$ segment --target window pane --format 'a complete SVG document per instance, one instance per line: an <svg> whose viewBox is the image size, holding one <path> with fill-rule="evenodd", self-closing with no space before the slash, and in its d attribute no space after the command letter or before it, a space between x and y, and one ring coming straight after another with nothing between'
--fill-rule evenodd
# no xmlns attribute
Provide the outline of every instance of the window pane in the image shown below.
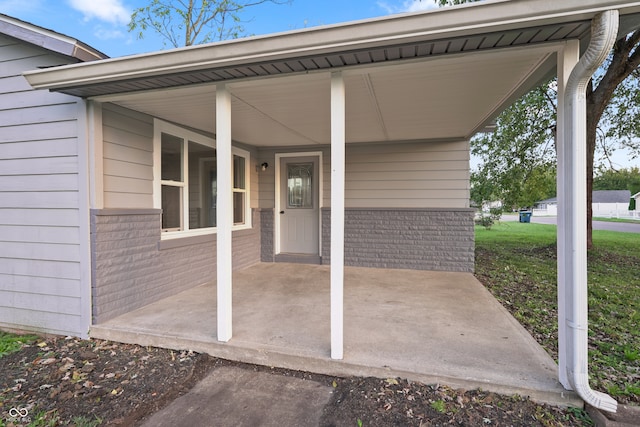
<svg viewBox="0 0 640 427"><path fill-rule="evenodd" d="M288 208L313 208L312 178L313 174L313 163L306 163L302 164L287 164L288 187L287 190L287 202Z"/></svg>
<svg viewBox="0 0 640 427"><path fill-rule="evenodd" d="M182 214L182 188L178 187L162 185L162 230L169 230L173 231L182 229L181 212Z"/></svg>
<svg viewBox="0 0 640 427"><path fill-rule="evenodd" d="M246 189L245 182L245 158L235 155L233 156L234 162L233 169L234 177L233 184L233 188L242 189Z"/></svg>
<svg viewBox="0 0 640 427"><path fill-rule="evenodd" d="M189 229L195 229L215 226L216 210L215 212L217 176L216 171L215 149L190 141L188 145L189 159Z"/></svg>
<svg viewBox="0 0 640 427"><path fill-rule="evenodd" d="M233 192L233 204L234 212L233 210L234 220L234 224L238 225L239 224L245 224L245 198L246 192Z"/></svg>
<svg viewBox="0 0 640 427"><path fill-rule="evenodd" d="M182 163L183 149L183 140L180 138L166 133L162 133L161 138L161 180L183 181Z"/></svg>

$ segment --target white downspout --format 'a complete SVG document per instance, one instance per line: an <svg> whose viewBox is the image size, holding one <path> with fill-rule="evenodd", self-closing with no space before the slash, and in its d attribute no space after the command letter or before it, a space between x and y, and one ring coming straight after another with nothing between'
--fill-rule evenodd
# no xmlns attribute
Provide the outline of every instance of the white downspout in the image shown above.
<svg viewBox="0 0 640 427"><path fill-rule="evenodd" d="M617 402L607 394L592 390L589 385L588 372L588 318L586 228L586 220L585 209L587 200L586 183L586 86L593 74L606 58L617 38L619 18L617 9L599 13L594 17L591 27L591 40L587 50L573 70L568 80L565 94L564 115L567 121L565 129L565 151L568 162L565 178L566 190L564 205L567 215L564 251L567 273L566 277L568 292L565 326L567 335L567 376L574 389L586 403L596 408L611 412L617 412Z"/></svg>

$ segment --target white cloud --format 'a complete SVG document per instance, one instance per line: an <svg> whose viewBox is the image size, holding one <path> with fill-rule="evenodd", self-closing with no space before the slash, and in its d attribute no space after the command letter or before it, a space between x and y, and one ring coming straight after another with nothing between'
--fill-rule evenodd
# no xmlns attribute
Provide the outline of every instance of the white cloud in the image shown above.
<svg viewBox="0 0 640 427"><path fill-rule="evenodd" d="M433 0L404 0L401 2L390 2L379 0L377 3L378 6L384 10L389 14L408 12L414 12L433 9L437 8L437 3Z"/></svg>
<svg viewBox="0 0 640 427"><path fill-rule="evenodd" d="M107 40L120 39L125 37L125 35L122 31L114 29L106 29L100 26L99 26L94 29L94 34L98 39L103 40Z"/></svg>
<svg viewBox="0 0 640 427"><path fill-rule="evenodd" d="M125 25L130 21L131 11L123 5L121 0L93 0L89 1L85 0L68 0L69 5L73 8L81 12L84 16L85 20L90 20L94 18L99 20L118 25L119 24Z"/></svg>

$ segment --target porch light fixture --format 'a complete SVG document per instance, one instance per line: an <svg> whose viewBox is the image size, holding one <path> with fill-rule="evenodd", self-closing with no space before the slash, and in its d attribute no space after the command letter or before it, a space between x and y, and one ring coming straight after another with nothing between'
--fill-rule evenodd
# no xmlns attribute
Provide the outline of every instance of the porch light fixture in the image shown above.
<svg viewBox="0 0 640 427"><path fill-rule="evenodd" d="M263 171L266 171L269 166L270 165L266 162L264 162L260 165L260 169Z"/></svg>

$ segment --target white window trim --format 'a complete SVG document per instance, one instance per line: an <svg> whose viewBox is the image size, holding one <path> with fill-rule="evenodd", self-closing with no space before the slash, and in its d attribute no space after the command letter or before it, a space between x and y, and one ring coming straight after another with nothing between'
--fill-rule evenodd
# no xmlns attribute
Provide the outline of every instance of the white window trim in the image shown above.
<svg viewBox="0 0 640 427"><path fill-rule="evenodd" d="M153 163L153 204L155 209L162 209L161 150L161 133L167 133L182 138L187 142L191 141L216 149L216 143L214 139L190 130L159 119L154 118ZM245 158L245 224L233 225L232 230L252 229L252 219L250 203L250 167L251 163L250 152L236 147L232 147L232 154ZM217 227L209 227L191 230L171 231L161 232L161 240L166 240L187 237L204 235L217 233ZM184 174L182 186L184 187L182 203L183 207L182 217L184 222L188 222L188 190L189 186L188 159L188 145L183 158L183 168ZM238 189L233 189L235 193Z"/></svg>
<svg viewBox="0 0 640 427"><path fill-rule="evenodd" d="M232 155L236 155L245 159L245 188L243 189L232 188L232 193L240 192L244 193L245 201L244 205L245 209L244 216L245 220L243 224L234 225L232 230L239 230L252 228L251 202L250 197L251 165L250 152L236 147L232 147Z"/></svg>

